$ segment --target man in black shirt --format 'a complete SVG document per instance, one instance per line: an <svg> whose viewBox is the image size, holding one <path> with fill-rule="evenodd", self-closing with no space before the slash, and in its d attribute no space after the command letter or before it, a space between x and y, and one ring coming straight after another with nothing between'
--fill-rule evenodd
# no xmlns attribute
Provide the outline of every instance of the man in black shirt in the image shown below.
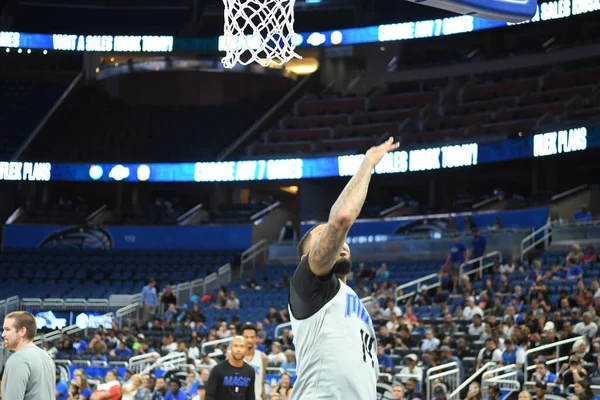
<svg viewBox="0 0 600 400"><path fill-rule="evenodd" d="M246 347L245 339L241 336L237 336L232 340L230 357L213 368L210 374L206 387L206 396L205 400L255 400L255 379L256 373L253 367L244 362Z"/></svg>

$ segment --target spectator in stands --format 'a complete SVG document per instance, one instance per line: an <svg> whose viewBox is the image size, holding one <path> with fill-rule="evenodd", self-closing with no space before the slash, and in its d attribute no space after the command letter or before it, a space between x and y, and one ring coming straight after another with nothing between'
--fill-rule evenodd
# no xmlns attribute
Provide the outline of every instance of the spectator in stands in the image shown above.
<svg viewBox="0 0 600 400"><path fill-rule="evenodd" d="M398 317L402 317L402 310L396 305L394 300L389 300L387 303L387 307L383 312L383 317L387 320L391 319L391 314L393 314Z"/></svg>
<svg viewBox="0 0 600 400"><path fill-rule="evenodd" d="M555 325L552 321L547 321L544 326L543 329L545 336L541 344L544 345L548 345L556 342L559 340L556 336L556 332ZM539 357L547 361L551 360L556 358L556 347L552 347L547 349L539 351Z"/></svg>
<svg viewBox="0 0 600 400"><path fill-rule="evenodd" d="M177 379L172 379L169 383L169 392L166 393L165 400L188 400L188 398L185 393L181 390L181 384L179 380Z"/></svg>
<svg viewBox="0 0 600 400"><path fill-rule="evenodd" d="M594 246L590 245L588 246L587 246L582 258L582 264L586 265L590 265L593 266L597 261L597 255Z"/></svg>
<svg viewBox="0 0 600 400"><path fill-rule="evenodd" d="M375 280L378 282L383 283L383 282L388 280L390 275L388 270L387 269L387 265L383 262L380 267L377 271L375 276Z"/></svg>
<svg viewBox="0 0 600 400"><path fill-rule="evenodd" d="M592 362L593 358L590 352L590 348L586 339L581 339L574 342L570 353L574 358L579 360L583 362ZM587 336L585 334L581 333L577 333L577 335Z"/></svg>
<svg viewBox="0 0 600 400"><path fill-rule="evenodd" d="M549 270L542 276L542 280L551 281L564 281L564 275L562 271L560 271L558 265L554 264L552 264Z"/></svg>
<svg viewBox="0 0 600 400"><path fill-rule="evenodd" d="M404 388L402 384L398 383L394 383L392 386L392 399L395 400L403 400L405 399L404 392Z"/></svg>
<svg viewBox="0 0 600 400"><path fill-rule="evenodd" d="M230 291L227 298L225 306L226 309L235 310L239 309L240 307L240 301L237 297L235 292L234 291Z"/></svg>
<svg viewBox="0 0 600 400"><path fill-rule="evenodd" d="M54 345L52 342L48 341L45 345L45 350L48 355L52 358L54 359L55 358L57 353L58 353L58 349Z"/></svg>
<svg viewBox="0 0 600 400"><path fill-rule="evenodd" d="M286 361L286 359L285 355L282 351L282 347L281 343L277 342L273 342L271 352L267 357L269 364L278 367L284 362Z"/></svg>
<svg viewBox="0 0 600 400"><path fill-rule="evenodd" d="M488 390L489 400L500 400L501 393L500 389L498 385L491 385Z"/></svg>
<svg viewBox="0 0 600 400"><path fill-rule="evenodd" d="M133 374L129 380L129 383L122 385L122 400L132 400L137 399L137 395L138 391L142 388L142 376L138 374Z"/></svg>
<svg viewBox="0 0 600 400"><path fill-rule="evenodd" d="M89 347L93 352L98 353L103 353L107 352L108 348L106 343L103 341L102 336L100 333L96 333L93 339L89 342Z"/></svg>
<svg viewBox="0 0 600 400"><path fill-rule="evenodd" d="M450 247L450 252L446 261L446 264L450 264L451 268L451 273L453 285L453 289L457 287L460 270L461 265L468 260L467 248L463 243L459 241L458 236L456 234L452 236L452 243Z"/></svg>
<svg viewBox="0 0 600 400"><path fill-rule="evenodd" d="M587 380L583 379L576 381L574 385L574 392L577 396L582 394L590 398L591 399L595 398L595 396L590 386L590 384Z"/></svg>
<svg viewBox="0 0 600 400"><path fill-rule="evenodd" d="M401 378L399 379L404 383L408 383L409 378L415 378L419 382L421 382L423 378L423 369L417 365L418 359L417 355L413 353L406 355L407 366L402 368L400 371Z"/></svg>
<svg viewBox="0 0 600 400"><path fill-rule="evenodd" d="M271 305L269 308L269 312L266 317L265 320L265 324L269 325L272 324L278 324L282 323L281 315L277 312L277 310L275 306Z"/></svg>
<svg viewBox="0 0 600 400"><path fill-rule="evenodd" d="M69 385L61 379L61 371L58 369L56 369L56 399L59 400L68 400L69 394Z"/></svg>
<svg viewBox="0 0 600 400"><path fill-rule="evenodd" d="M188 372L186 376L186 380L185 383L181 389L186 395L189 399L190 398L197 393L197 390L199 383L196 379L196 376L194 372Z"/></svg>
<svg viewBox="0 0 600 400"><path fill-rule="evenodd" d="M487 249L487 240L485 236L481 234L477 228L472 230L473 240L472 239L473 252L473 257L468 258L475 258L482 257L486 253Z"/></svg>
<svg viewBox="0 0 600 400"><path fill-rule="evenodd" d="M296 366L296 362L295 351L290 349L289 349L284 352L286 359L286 361L281 364L280 368L286 373L291 375L295 375Z"/></svg>
<svg viewBox="0 0 600 400"><path fill-rule="evenodd" d="M89 386L87 377L83 374L82 374L75 377L75 384L78 388L78 390L79 400L90 400L92 396L92 392Z"/></svg>
<svg viewBox="0 0 600 400"><path fill-rule="evenodd" d="M465 400L481 400L481 392L479 383L477 381L473 381L469 386L469 388L466 398L465 396Z"/></svg>
<svg viewBox="0 0 600 400"><path fill-rule="evenodd" d="M454 350L448 346L445 345L440 348L441 358L441 364L447 364L445 363L455 362L458 364L460 379L462 380L464 377L464 370L462 362L459 358L454 355Z"/></svg>
<svg viewBox="0 0 600 400"><path fill-rule="evenodd" d="M472 318L472 323L469 325L468 330L468 334L472 336L481 336L484 332L485 328L485 324L482 321L482 315L477 313L475 313Z"/></svg>
<svg viewBox="0 0 600 400"><path fill-rule="evenodd" d="M405 395L405 399L410 400L420 400L425 398L417 391L417 386L419 382L417 379L413 378L409 378L406 382L405 384L406 388Z"/></svg>
<svg viewBox="0 0 600 400"><path fill-rule="evenodd" d="M590 211L588 210L587 205L582 205L581 209L575 212L573 216L573 219L577 222L581 223L590 222L592 221L592 215Z"/></svg>
<svg viewBox="0 0 600 400"><path fill-rule="evenodd" d="M143 310L142 320L145 322L149 320L151 316L156 314L157 311L158 301L155 278L150 278L147 285L142 289L140 300L140 304Z"/></svg>
<svg viewBox="0 0 600 400"><path fill-rule="evenodd" d="M548 387L546 382L542 381L536 381L535 386L536 399L539 400L544 400L546 399L546 395L548 391Z"/></svg>
<svg viewBox="0 0 600 400"><path fill-rule="evenodd" d="M566 279L567 285L569 281L577 281L583 278L583 272L581 267L574 262L572 258L567 261L568 263L568 269L566 275Z"/></svg>
<svg viewBox="0 0 600 400"><path fill-rule="evenodd" d="M438 383L440 384L435 385L432 391L433 393L433 399L436 400L445 400L447 397L449 393L448 394L448 389L446 385L442 383Z"/></svg>
<svg viewBox="0 0 600 400"><path fill-rule="evenodd" d="M132 350L126 346L125 342L120 342L117 348L112 350L109 354L114 357L115 356L120 357L122 356L131 357L133 354Z"/></svg>
<svg viewBox="0 0 600 400"><path fill-rule="evenodd" d="M161 295L161 304L162 304L167 308L170 304L177 305L177 299L174 293L173 293L171 285L166 285L164 290L162 294Z"/></svg>
<svg viewBox="0 0 600 400"><path fill-rule="evenodd" d="M443 322L437 329L438 334L438 338L443 338L447 336L453 337L457 331L458 327L454 322L452 318L452 313L445 313L443 318Z"/></svg>
<svg viewBox="0 0 600 400"><path fill-rule="evenodd" d="M119 400L121 397L121 393L120 384L117 379L118 375L116 370L111 370L107 372L105 379L106 382L101 384L97 386L96 390L93 392L91 400Z"/></svg>
<svg viewBox="0 0 600 400"><path fill-rule="evenodd" d="M580 245L576 243L572 245L572 250L568 254L566 258L566 261L568 265L571 260L574 264L580 265L582 263L583 255Z"/></svg>
<svg viewBox="0 0 600 400"><path fill-rule="evenodd" d="M417 347L417 342L412 338L409 330L407 326L403 326L400 330L400 335L396 339L396 344L400 346L405 350L407 351L411 349L412 348Z"/></svg>
<svg viewBox="0 0 600 400"><path fill-rule="evenodd" d="M90 359L90 362L95 366L107 366L108 362L107 358L100 352L95 352L94 356Z"/></svg>
<svg viewBox="0 0 600 400"><path fill-rule="evenodd" d="M436 350L439 346L440 344L440 340L434 336L434 332L431 328L426 330L425 338L423 341L421 345L421 349L423 352Z"/></svg>
<svg viewBox="0 0 600 400"><path fill-rule="evenodd" d="M483 348L479 352L477 359L477 369L479 369L484 365L489 362L493 362L498 365L502 365L502 350L498 349L494 338L490 337L485 340L485 344Z"/></svg>
<svg viewBox="0 0 600 400"><path fill-rule="evenodd" d="M135 399L138 400L140 399L145 400L150 399L151 397L153 387L152 382L151 376L148 374L144 374L142 377L142 382L141 387L138 388Z"/></svg>
<svg viewBox="0 0 600 400"><path fill-rule="evenodd" d="M165 397L167 393L167 387L165 379L161 377L160 377L156 379L155 387L155 391L153 393L151 400L165 400Z"/></svg>
<svg viewBox="0 0 600 400"><path fill-rule="evenodd" d="M533 381L538 382L542 382L546 384L552 383L556 382L557 376L549 371L546 364L544 360L539 359L536 363L536 369L532 377ZM548 392L552 392L553 388L552 387L548 389Z"/></svg>
<svg viewBox="0 0 600 400"><path fill-rule="evenodd" d="M579 280L577 284L577 291L573 295L574 300L577 302L578 307L583 309L587 309L593 305L593 293L585 287L583 280Z"/></svg>
<svg viewBox="0 0 600 400"><path fill-rule="evenodd" d="M383 344L378 342L377 347L377 355L380 368L383 368L384 373L392 373L393 368L393 364L391 358L386 354L385 353L385 348Z"/></svg>
<svg viewBox="0 0 600 400"><path fill-rule="evenodd" d="M476 313L483 317L484 313L483 310L479 307L474 305L476 299L472 296L470 296L466 298L466 305L462 312L462 319L465 320L473 320L473 317Z"/></svg>
<svg viewBox="0 0 600 400"><path fill-rule="evenodd" d="M455 351L456 357L462 360L465 357L472 357L472 351L471 351L467 341L464 337L460 337L456 342L456 347Z"/></svg>
<svg viewBox="0 0 600 400"><path fill-rule="evenodd" d="M518 400L532 400L532 398L531 393L530 393L526 391L521 391L518 396Z"/></svg>
<svg viewBox="0 0 600 400"><path fill-rule="evenodd" d="M504 226L503 224L500 216L497 216L495 220L490 227L491 230L498 231L500 232L504 230Z"/></svg>
<svg viewBox="0 0 600 400"><path fill-rule="evenodd" d="M523 366L525 362L526 355L524 350L519 346L515 342L512 338L507 338L504 342L505 349L502 355L503 365L508 365L515 364L520 381L523 375Z"/></svg>

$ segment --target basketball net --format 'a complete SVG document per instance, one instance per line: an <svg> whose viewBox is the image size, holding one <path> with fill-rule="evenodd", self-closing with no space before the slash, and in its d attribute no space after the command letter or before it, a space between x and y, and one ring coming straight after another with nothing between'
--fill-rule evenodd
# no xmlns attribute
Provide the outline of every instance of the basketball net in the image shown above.
<svg viewBox="0 0 600 400"><path fill-rule="evenodd" d="M232 69L236 64L247 65L255 61L265 67L272 64L281 66L293 58L303 58L294 52L299 37L294 31L294 8L295 0L223 0L225 8L224 35L223 39L226 56L222 59L223 67Z"/></svg>

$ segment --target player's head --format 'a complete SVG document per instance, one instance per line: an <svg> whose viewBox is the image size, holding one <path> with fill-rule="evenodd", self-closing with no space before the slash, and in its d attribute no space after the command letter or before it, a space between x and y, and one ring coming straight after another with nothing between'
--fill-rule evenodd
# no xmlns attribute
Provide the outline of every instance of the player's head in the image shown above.
<svg viewBox="0 0 600 400"><path fill-rule="evenodd" d="M17 312L12 312L6 315L4 320L2 337L4 341L4 347L8 349L16 349L24 343L28 343L34 339L37 332L37 325L34 317L31 313L23 311L15 311Z"/></svg>
<svg viewBox="0 0 600 400"><path fill-rule="evenodd" d="M249 350L254 348L256 344L257 334L257 328L252 325L245 325L241 327L239 334L244 338L246 342L246 346Z"/></svg>
<svg viewBox="0 0 600 400"><path fill-rule="evenodd" d="M314 226L308 231L304 235L299 241L297 249L299 259L303 259L309 252L315 242L319 240L327 225L325 224L319 224ZM339 256L334 265L333 270L336 275L341 276L345 276L351 271L352 265L350 254L350 249L347 243L344 243Z"/></svg>
<svg viewBox="0 0 600 400"><path fill-rule="evenodd" d="M246 341L243 336L235 336L231 344L231 356L234 360L239 361L243 360L244 357L246 352Z"/></svg>

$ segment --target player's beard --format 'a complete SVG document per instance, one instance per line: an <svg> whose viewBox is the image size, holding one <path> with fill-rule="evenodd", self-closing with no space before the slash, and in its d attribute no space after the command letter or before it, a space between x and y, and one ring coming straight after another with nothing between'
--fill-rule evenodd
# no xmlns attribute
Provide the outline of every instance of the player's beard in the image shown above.
<svg viewBox="0 0 600 400"><path fill-rule="evenodd" d="M348 257L340 257L336 262L334 265L333 270L334 274L338 276L346 276L351 270L352 266L352 262L350 258Z"/></svg>

